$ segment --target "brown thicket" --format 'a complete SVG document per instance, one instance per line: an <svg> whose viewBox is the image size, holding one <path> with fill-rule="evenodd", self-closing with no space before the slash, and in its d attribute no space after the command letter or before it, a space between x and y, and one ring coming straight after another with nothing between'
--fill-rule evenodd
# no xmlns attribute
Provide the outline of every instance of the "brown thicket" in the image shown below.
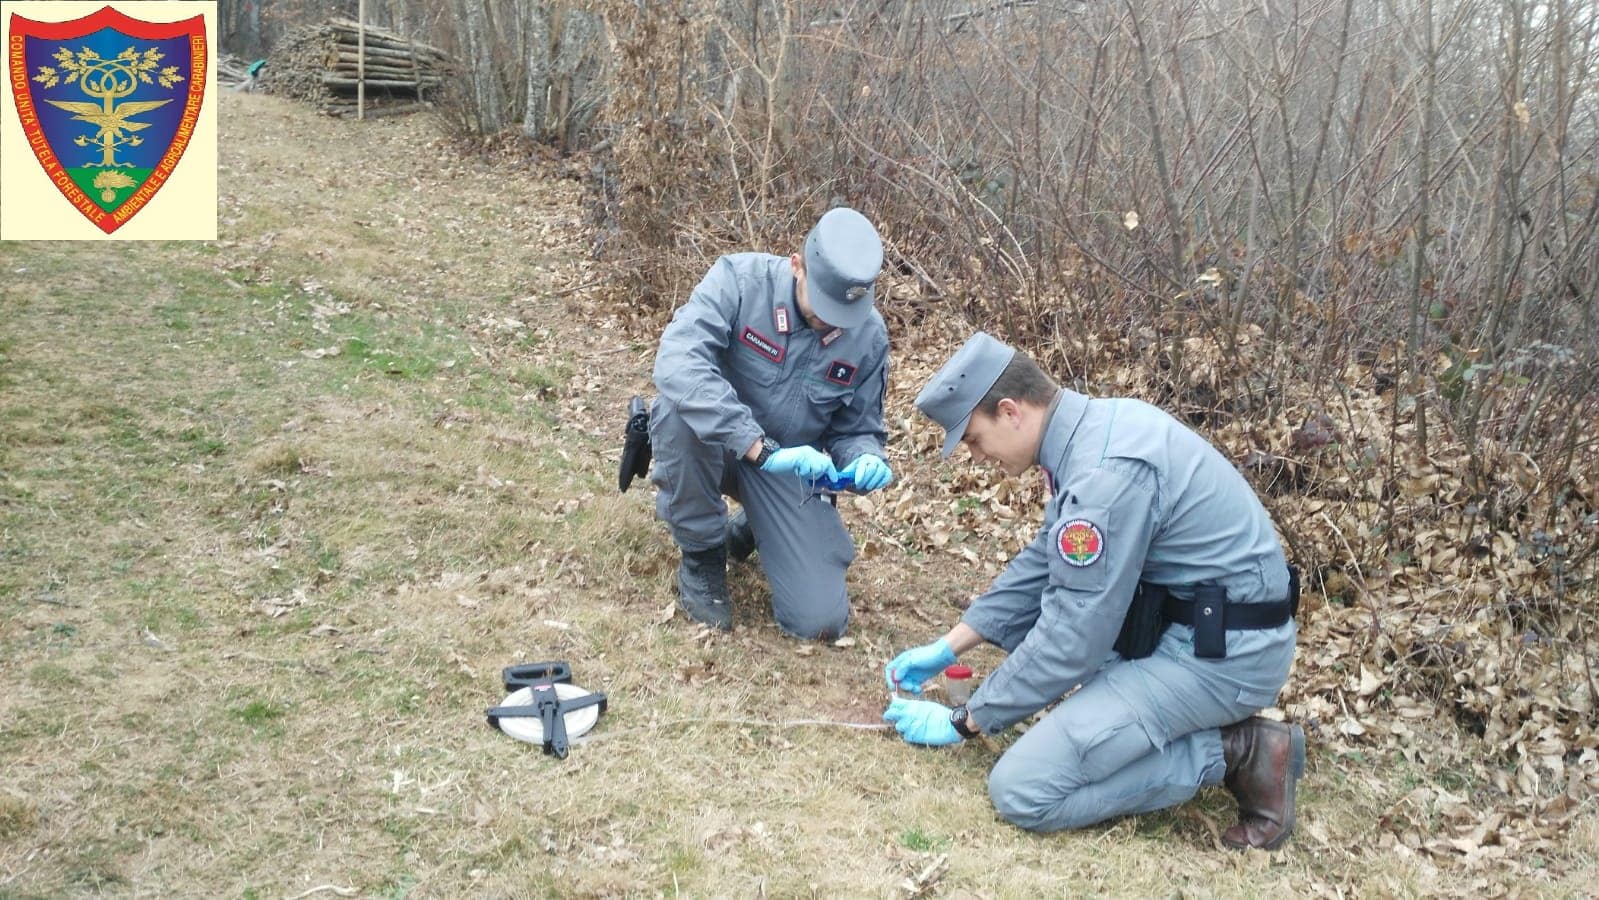
<svg viewBox="0 0 1599 900"><path fill-rule="evenodd" d="M917 304L953 309L1027 346L1091 386L1129 357L1146 359L1159 400L1205 428L1294 414L1315 436L1261 450L1282 458L1267 466L1302 489L1354 467L1379 475L1362 491L1379 504L1371 559L1329 553L1322 566L1377 566L1413 544L1412 520L1450 512L1469 528L1513 531L1560 591L1591 573L1598 544L1594 430L1599 359L1593 300L1599 289L1599 14L1590 4L1345 1L1289 4L938 2L916 4L628 3L605 5L618 57L609 106L615 255L637 273L640 291L672 306L715 254L736 247L789 247L824 208L841 201L867 209L889 235L891 263L916 285ZM1417 511L1398 502L1405 450L1421 465L1459 455L1460 496ZM1380 397L1388 418L1378 436L1350 410L1357 398ZM1508 473L1530 465L1538 474L1521 489L1504 488Z"/></svg>

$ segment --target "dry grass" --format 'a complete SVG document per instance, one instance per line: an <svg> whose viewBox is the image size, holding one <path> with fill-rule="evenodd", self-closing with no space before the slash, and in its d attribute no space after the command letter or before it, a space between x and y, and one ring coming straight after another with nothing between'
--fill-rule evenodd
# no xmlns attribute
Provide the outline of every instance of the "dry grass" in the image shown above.
<svg viewBox="0 0 1599 900"><path fill-rule="evenodd" d="M1593 813L1577 818L1563 851L1540 862L1546 879L1529 883L1491 866L1445 866L1402 849L1378 849L1374 824L1411 789L1445 776L1415 759L1315 749L1296 842L1280 855L1226 853L1215 838L1234 810L1219 790L1184 808L1075 834L1034 837L999 822L984 795L990 748L919 752L873 731L729 721L874 720L883 700L878 671L894 649L942 630L975 577L953 559L903 555L876 519L854 512L856 532L879 550L855 566L852 647L817 647L781 638L763 611L764 589L752 566L735 569L742 629L714 638L660 614L671 606L674 556L645 491L613 492L618 403L646 379L653 346L563 290L589 282L574 184L450 156L417 119L341 124L267 97L223 95L223 235L218 244L5 245L6 315L0 338L0 684L0 896L114 895L292 897L328 884L371 896L899 896L903 881L947 854L948 867L927 892L944 896L1586 893L1597 873L1582 848L1599 844ZM571 660L581 684L609 692L613 706L590 742L559 763L488 729L481 711L500 699L499 667L548 657ZM901 458L906 486L940 470Z"/></svg>

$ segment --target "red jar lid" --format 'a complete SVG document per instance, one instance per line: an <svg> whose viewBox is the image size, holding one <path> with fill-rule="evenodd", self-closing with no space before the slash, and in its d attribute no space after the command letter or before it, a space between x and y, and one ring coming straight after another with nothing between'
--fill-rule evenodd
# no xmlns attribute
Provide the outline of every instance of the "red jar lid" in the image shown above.
<svg viewBox="0 0 1599 900"><path fill-rule="evenodd" d="M944 670L945 677L953 679L968 679L972 677L973 671L970 667L963 665L951 665Z"/></svg>

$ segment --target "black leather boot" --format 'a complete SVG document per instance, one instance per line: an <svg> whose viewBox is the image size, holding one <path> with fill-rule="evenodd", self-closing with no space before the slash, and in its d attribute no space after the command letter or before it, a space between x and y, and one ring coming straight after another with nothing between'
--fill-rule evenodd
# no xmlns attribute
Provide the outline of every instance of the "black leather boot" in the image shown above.
<svg viewBox="0 0 1599 900"><path fill-rule="evenodd" d="M745 511L741 509L727 522L726 539L727 556L734 561L744 561L755 552L755 539Z"/></svg>
<svg viewBox="0 0 1599 900"><path fill-rule="evenodd" d="M684 551L678 575L681 608L695 621L725 631L731 631L733 626L730 597L726 579L727 550L724 545L701 551Z"/></svg>

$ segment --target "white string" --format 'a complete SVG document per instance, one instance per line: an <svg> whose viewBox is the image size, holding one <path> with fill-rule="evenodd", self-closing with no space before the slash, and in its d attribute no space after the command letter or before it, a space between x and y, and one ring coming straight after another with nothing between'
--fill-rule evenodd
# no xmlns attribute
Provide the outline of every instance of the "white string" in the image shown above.
<svg viewBox="0 0 1599 900"><path fill-rule="evenodd" d="M892 726L886 723L861 723L816 719L810 719L775 721L737 718L692 718L649 723L631 728L603 733L592 732L569 741L572 745L643 731L651 731L666 727L700 724L720 724L775 728L785 728L806 726L835 727L867 731L891 730Z"/></svg>

